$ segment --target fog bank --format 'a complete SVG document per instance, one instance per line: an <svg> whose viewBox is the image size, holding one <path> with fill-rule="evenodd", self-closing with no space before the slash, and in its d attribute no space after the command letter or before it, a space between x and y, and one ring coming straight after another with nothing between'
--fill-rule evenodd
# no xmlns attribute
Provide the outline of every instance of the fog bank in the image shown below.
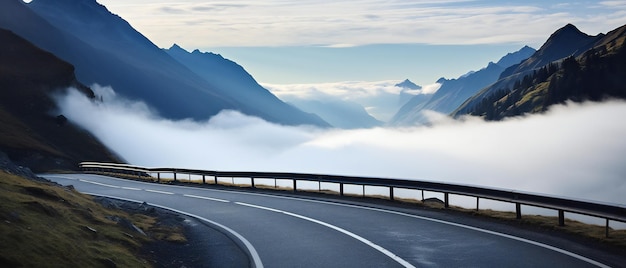
<svg viewBox="0 0 626 268"><path fill-rule="evenodd" d="M544 114L511 119L501 122L485 122L477 118L466 118L457 122L437 114L439 121L430 127L394 128L380 128L356 130L319 129L307 126L294 127L277 125L233 111L224 111L205 122L195 122L190 120L172 121L158 117L144 104L118 98L111 88L95 85L94 89L104 102L93 102L73 90L56 98L62 114L91 132L110 148L134 165L242 171L302 172L426 180L478 185L542 193L621 204L626 204L626 164L626 125L622 121L626 114L626 103L621 101L559 105Z"/></svg>

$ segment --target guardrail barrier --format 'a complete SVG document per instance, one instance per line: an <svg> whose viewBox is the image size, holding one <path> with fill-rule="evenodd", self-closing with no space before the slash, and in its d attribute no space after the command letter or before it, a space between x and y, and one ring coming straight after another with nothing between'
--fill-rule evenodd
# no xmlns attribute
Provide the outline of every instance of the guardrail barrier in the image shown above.
<svg viewBox="0 0 626 268"><path fill-rule="evenodd" d="M333 183L339 186L338 194L344 196L344 186L349 185L362 186L365 196L365 186L375 186L388 188L388 195L390 200L395 200L394 193L395 189L405 189L422 190L422 201L425 191L443 193L444 197L443 203L445 208L449 208L449 194L467 196L476 198L476 210L479 210L479 200L483 199L501 201L515 204L517 220L522 218L521 205L537 207L555 210L558 212L558 225L565 226L565 212L590 216L605 219L605 236L609 237L610 221L617 221L626 223L626 206L622 205L594 202L519 191L490 188L478 186L400 179L379 178L299 173L269 172L250 172L218 171L172 168L148 168L125 164L90 162L81 162L80 167L84 172L152 180L159 182L165 181L161 174L171 174L174 182L184 181L178 178L183 175L198 177L198 182L205 184L209 183L206 179L212 179L212 184L218 184L218 178L231 178L234 185L236 178L248 178L250 187L256 188L255 180L274 180L274 188L277 180L288 180L292 182L291 187L294 192L298 192L298 181L317 182L321 192L321 183Z"/></svg>

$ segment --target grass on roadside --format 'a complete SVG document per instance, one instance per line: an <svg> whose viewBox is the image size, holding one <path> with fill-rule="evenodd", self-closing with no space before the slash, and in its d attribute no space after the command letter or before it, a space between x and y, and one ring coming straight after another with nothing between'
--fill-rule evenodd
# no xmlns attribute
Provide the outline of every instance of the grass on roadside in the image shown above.
<svg viewBox="0 0 626 268"><path fill-rule="evenodd" d="M137 256L142 245L157 239L169 240L166 234L173 233L171 241L184 241L184 236L175 230L160 226L155 226L156 218L140 214L129 214L119 210L107 209L92 200L89 196L81 194L70 188L30 180L0 171L0 238L0 267L114 267L150 267L149 262ZM113 217L126 218L150 236L145 236L122 227L116 224Z"/></svg>

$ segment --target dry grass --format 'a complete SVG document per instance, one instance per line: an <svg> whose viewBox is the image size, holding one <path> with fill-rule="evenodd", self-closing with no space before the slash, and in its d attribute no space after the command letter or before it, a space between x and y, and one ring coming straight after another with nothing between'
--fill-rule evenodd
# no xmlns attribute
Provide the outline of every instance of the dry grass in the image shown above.
<svg viewBox="0 0 626 268"><path fill-rule="evenodd" d="M74 190L50 184L32 181L0 171L0 236L3 240L0 244L0 267L101 267L114 263L119 267L150 267L147 261L137 256L142 244L168 236L166 240L181 241L181 231L172 228L155 226L156 219L142 214L129 214L122 211L107 209L96 203L89 196L78 193ZM152 237L147 237L124 228L116 224L111 217L118 217L128 219Z"/></svg>

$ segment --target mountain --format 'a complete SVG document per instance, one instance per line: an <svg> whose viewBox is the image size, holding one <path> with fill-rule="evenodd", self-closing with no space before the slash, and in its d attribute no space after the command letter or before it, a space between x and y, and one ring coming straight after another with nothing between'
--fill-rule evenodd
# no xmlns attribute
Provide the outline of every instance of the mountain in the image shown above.
<svg viewBox="0 0 626 268"><path fill-rule="evenodd" d="M408 79L403 80L405 81L395 84L396 87L399 87L405 89L414 90L418 90L422 89L422 87L413 83L413 82Z"/></svg>
<svg viewBox="0 0 626 268"><path fill-rule="evenodd" d="M404 105L399 110L389 123L392 125L403 125L428 124L428 119L421 111L428 110L435 111L441 113L448 114L453 111L469 98L485 87L497 81L503 71L512 64L516 64L529 57L536 51L531 48L526 46L515 52L507 54L496 63L491 62L484 68L474 72L470 72L456 79L449 79L441 78L436 82L442 85L432 96L427 99L423 96L418 95Z"/></svg>
<svg viewBox="0 0 626 268"><path fill-rule="evenodd" d="M626 49L624 45L626 38L626 25L611 31L606 35L600 34L592 38L585 34L579 33L573 25L568 25L553 34L537 53L530 58L534 63L541 62L548 62L539 68L533 69L532 73L522 71L524 77L515 81L512 87L489 88L489 94L482 93L483 99L474 98L473 105L466 104L452 115L456 116L467 114L482 116L488 120L499 120L505 117L546 111L549 106L567 101L600 101L610 98L626 99ZM573 52L562 58L549 62L554 56L550 51L561 45ZM521 65L535 66L525 62ZM588 43L589 38L593 39L593 43ZM579 47L571 46L575 42ZM574 38L571 41L565 37Z"/></svg>
<svg viewBox="0 0 626 268"><path fill-rule="evenodd" d="M87 96L93 98L95 93L77 81L74 72L74 66L41 49L10 31L0 28L0 150L6 153L9 158L20 165L29 167L36 172L42 172L54 170L74 170L78 168L78 161L96 161L119 162L119 159L97 140L85 131L69 122L63 115L56 113L57 107L51 96L53 94L61 94L62 90L68 87L74 87Z"/></svg>
<svg viewBox="0 0 626 268"><path fill-rule="evenodd" d="M38 46L51 52L76 66L76 75L82 83L110 85L121 95L127 98L144 102L159 112L161 116L172 119L192 118L198 120L204 120L224 109L234 109L249 115L258 116L272 122L284 124L319 124L319 120L315 120L284 114L280 117L270 117L264 112L271 107L264 107L256 103L246 103L231 96L227 88L217 88L171 57L135 30L123 19L111 13L103 6L92 0L35 0L27 4L17 0L0 2L0 27L4 27L12 30Z"/></svg>
<svg viewBox="0 0 626 268"><path fill-rule="evenodd" d="M306 112L317 114L325 121L335 127L345 129L370 128L383 125L383 123L370 115L360 104L353 102L338 100L314 100L296 99L289 102L291 104Z"/></svg>
<svg viewBox="0 0 626 268"><path fill-rule="evenodd" d="M540 49L527 59L519 64L510 67L503 71L498 80L488 87L482 89L475 95L471 97L456 109L452 114L457 115L468 114L484 99L502 90L507 90L514 86L517 81L521 81L526 75L532 75L534 71L548 64L570 56L577 56L594 46L594 43L601 39L604 35L591 36L581 32L574 25L568 24L554 32L541 47Z"/></svg>
<svg viewBox="0 0 626 268"><path fill-rule="evenodd" d="M539 50L526 60L510 68L503 72L501 78L512 74L519 73L536 69L557 60L570 56L576 57L591 48L596 41L600 39L604 35L591 36L581 32L578 28L571 24L567 24L552 34Z"/></svg>
<svg viewBox="0 0 626 268"><path fill-rule="evenodd" d="M113 52L118 47L108 42L112 48L106 51L98 49L97 45L86 43L92 39L86 38L82 39L65 29L70 30L77 27L69 23L64 24L63 21L71 21L76 15L62 10L72 11L67 5L87 3L91 6L91 11L105 8L93 1L65 0L52 3L51 9L64 15L56 16L59 20L54 20L53 13L47 13L51 20L49 21L33 11L30 7L44 6L36 3L50 3L45 1L34 1L27 5L20 1L15 1L1 1L0 6L0 27L4 27L13 31L38 46L73 64L76 68L76 75L81 82L88 84L98 83L113 86L116 91L127 98L144 101L149 105L158 110L162 116L170 118L201 118L207 114L216 113L222 109L235 107L234 101L220 100L219 95L202 88L202 79L198 78L193 81L193 75L185 76L180 75L190 72L183 67L177 68L158 60L146 61L130 53L125 54L126 48L122 47ZM97 23L92 24L80 18L89 19L93 16L93 20L98 20L99 16L91 14L87 16L77 16L76 23L91 27ZM187 105L173 105L173 103L184 103ZM59 25L51 25L54 21ZM177 63L173 59L169 59L173 63ZM97 32L94 26L93 32ZM128 34L133 35L131 30ZM177 109L167 108L169 106Z"/></svg>
<svg viewBox="0 0 626 268"><path fill-rule="evenodd" d="M201 52L197 49L190 53L179 46L175 44L170 49L163 49L167 54L207 81L212 87L219 88L228 89L227 95L244 103L253 103L259 107L263 107L262 113L263 117L272 121L292 125L300 124L306 122L321 126L328 126L327 123L315 115L306 113L283 102L266 89L259 85L255 79L240 65L217 54L205 52Z"/></svg>
<svg viewBox="0 0 626 268"><path fill-rule="evenodd" d="M420 95L429 97L433 95L431 94L425 94L421 92L422 87L418 85L417 85L408 79L403 80L405 81L395 84L394 86L402 88L402 89L399 95L398 103L398 107L402 107L403 106L412 99L416 97L414 96Z"/></svg>

